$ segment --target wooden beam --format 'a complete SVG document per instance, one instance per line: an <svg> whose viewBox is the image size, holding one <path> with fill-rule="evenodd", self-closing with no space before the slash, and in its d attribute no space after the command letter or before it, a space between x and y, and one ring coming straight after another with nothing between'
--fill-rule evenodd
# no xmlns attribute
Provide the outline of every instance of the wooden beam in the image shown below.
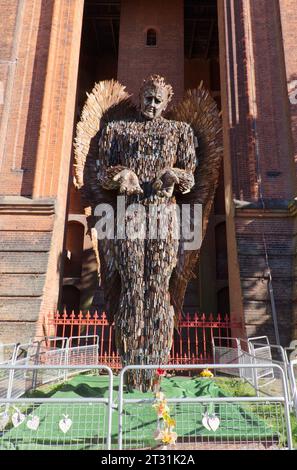
<svg viewBox="0 0 297 470"><path fill-rule="evenodd" d="M212 20L209 32L207 44L205 54L205 59L209 59L208 58L210 47L211 42L213 34L213 33L215 22L216 21Z"/></svg>
<svg viewBox="0 0 297 470"><path fill-rule="evenodd" d="M110 23L112 34L113 42L115 57L117 57L117 47L114 31L113 21L114 20L110 19Z"/></svg>
<svg viewBox="0 0 297 470"><path fill-rule="evenodd" d="M99 41L98 34L96 26L96 22L94 18L92 21L92 27L93 27L96 39L96 43L98 54L100 51L100 45Z"/></svg>
<svg viewBox="0 0 297 470"><path fill-rule="evenodd" d="M196 33L197 21L196 19L193 24L192 31L192 36L189 49L189 59L191 59L192 55L194 41Z"/></svg>

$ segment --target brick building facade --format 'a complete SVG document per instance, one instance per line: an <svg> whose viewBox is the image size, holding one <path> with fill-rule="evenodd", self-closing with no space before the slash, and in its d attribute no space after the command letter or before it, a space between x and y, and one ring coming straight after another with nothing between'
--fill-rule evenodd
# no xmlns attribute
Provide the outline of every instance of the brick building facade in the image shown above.
<svg viewBox="0 0 297 470"><path fill-rule="evenodd" d="M0 22L2 34L0 40L0 334L0 341L20 341L45 332L45 317L57 308L80 309L104 308L104 300L98 284L97 267L79 194L73 186L71 168L73 134L86 94L97 80L118 78L136 98L141 79L151 72L164 74L174 86L176 100L181 99L184 89L196 86L202 79L222 109L224 138L224 160L212 216L202 250L196 278L189 286L184 309L190 312L230 312L231 318L242 321L242 328L232 333L241 336L267 333L274 343L279 332L281 344L286 345L297 333L296 290L296 215L294 199L296 195L297 128L297 58L294 47L297 39L297 12L294 0L168 0L157 2L146 0L99 1L89 0L0 0Z"/></svg>

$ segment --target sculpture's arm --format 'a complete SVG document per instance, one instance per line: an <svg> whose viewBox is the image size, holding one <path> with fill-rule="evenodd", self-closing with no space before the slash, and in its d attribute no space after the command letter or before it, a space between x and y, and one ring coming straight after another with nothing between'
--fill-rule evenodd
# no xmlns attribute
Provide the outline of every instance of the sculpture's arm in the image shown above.
<svg viewBox="0 0 297 470"><path fill-rule="evenodd" d="M188 125L186 125L186 129L182 132L179 143L177 151L177 158L175 166L172 170L173 170L178 180L176 187L177 190L183 194L187 193L191 190L195 183L194 174L197 164L196 152L194 143L195 139L194 134L192 128Z"/></svg>
<svg viewBox="0 0 297 470"><path fill-rule="evenodd" d="M175 165L173 168L166 168L160 172L157 178L153 184L154 189L156 190L158 195L163 196L171 197L175 189L183 194L187 193L191 190L195 183L194 174L197 162L194 141L194 135L191 127L187 125L180 137L177 152L177 157Z"/></svg>
<svg viewBox="0 0 297 470"><path fill-rule="evenodd" d="M175 167L171 168L166 168L160 172L157 178L153 184L154 188L160 196L164 196L171 197L175 188L176 189L183 194L187 193L191 190L195 183L194 176L192 172L188 170Z"/></svg>
<svg viewBox="0 0 297 470"><path fill-rule="evenodd" d="M116 137L107 125L103 130L99 142L99 150L98 171L97 176L99 184L106 190L116 190L121 194L127 193L127 195L136 194L142 194L143 192L139 184L137 175L130 169L120 164L120 155L118 151L118 147Z"/></svg>

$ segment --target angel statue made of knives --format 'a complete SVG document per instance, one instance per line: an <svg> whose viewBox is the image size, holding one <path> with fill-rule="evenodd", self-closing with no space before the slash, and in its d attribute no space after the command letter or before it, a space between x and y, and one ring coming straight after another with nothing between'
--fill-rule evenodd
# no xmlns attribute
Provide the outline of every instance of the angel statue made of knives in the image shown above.
<svg viewBox="0 0 297 470"><path fill-rule="evenodd" d="M176 236L183 221L175 209L187 205L202 205L202 239L205 233L216 189L222 156L221 121L216 103L202 84L197 89L188 91L182 101L163 117L164 112L173 95L172 87L160 75L151 75L144 81L140 91L139 109L133 105L123 86L115 80L99 82L88 96L77 129L75 144L75 184L81 191L89 215L103 215L97 208L101 206L111 215L104 222L116 227L111 236L101 237L93 243L98 258L107 314L110 322L114 321L116 344L123 365L168 364L176 321L181 315L185 291L198 259L200 246L187 251L184 236ZM153 388L156 383L153 370L130 372L127 377L127 386L145 391ZM132 225L139 236L135 236L135 230L127 234ZM189 217L192 223L193 213L191 209ZM165 211L168 218L161 219ZM112 207L112 211L108 212L107 205Z"/></svg>

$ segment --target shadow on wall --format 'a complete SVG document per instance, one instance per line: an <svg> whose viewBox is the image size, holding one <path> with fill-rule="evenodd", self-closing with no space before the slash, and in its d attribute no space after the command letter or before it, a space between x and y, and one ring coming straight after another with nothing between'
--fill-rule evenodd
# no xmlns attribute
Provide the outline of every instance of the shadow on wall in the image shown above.
<svg viewBox="0 0 297 470"><path fill-rule="evenodd" d="M33 184L35 169L40 125L42 110L44 90L47 70L47 66L51 29L54 2L46 0L41 0L39 28L38 28L36 49L29 101L29 107L27 115L27 121L26 125L22 164L23 176L21 192L21 196L31 196L33 191Z"/></svg>
<svg viewBox="0 0 297 470"><path fill-rule="evenodd" d="M60 305L59 311L63 311L65 309L69 312L73 310L76 312L83 311L90 311L91 313L96 310L103 310L103 298L101 298L99 284L96 258L93 249L90 248L83 251L81 260L80 271L80 276L64 276Z"/></svg>

